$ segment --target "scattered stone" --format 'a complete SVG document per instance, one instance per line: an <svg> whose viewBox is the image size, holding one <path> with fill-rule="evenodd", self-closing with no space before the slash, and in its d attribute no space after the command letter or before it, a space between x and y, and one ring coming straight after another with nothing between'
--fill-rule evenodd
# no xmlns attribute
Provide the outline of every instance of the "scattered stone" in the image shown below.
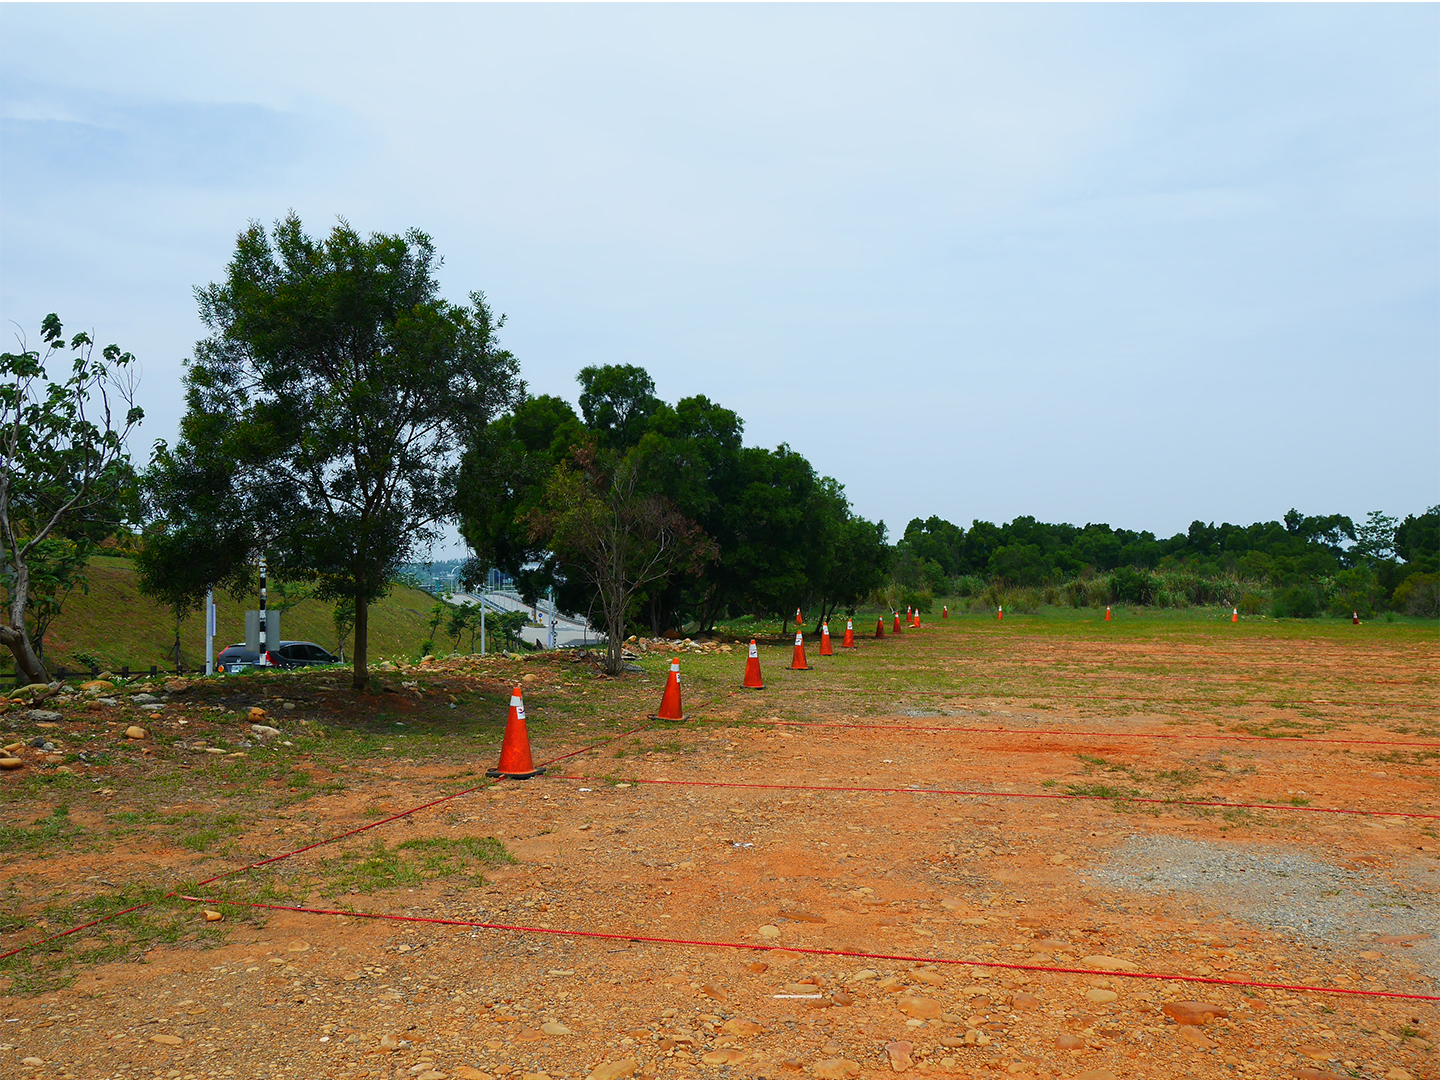
<svg viewBox="0 0 1440 1080"><path fill-rule="evenodd" d="M178 1036L167 1034L157 1034L150 1037L150 1041L159 1045L172 1046L178 1046L183 1045L184 1040Z"/></svg>
<svg viewBox="0 0 1440 1080"><path fill-rule="evenodd" d="M538 676L533 673L526 673L521 680L523 684L531 684L538 681Z"/></svg>
<svg viewBox="0 0 1440 1080"><path fill-rule="evenodd" d="M702 986L700 992L709 998L720 1001L724 1001L728 999L728 994L724 987L712 981L707 983Z"/></svg>
<svg viewBox="0 0 1440 1080"><path fill-rule="evenodd" d="M1213 1018L1228 1018L1230 1014L1221 1006L1209 1003L1193 1001L1166 1002L1161 1011L1175 1020L1177 1024L1186 1025L1202 1026Z"/></svg>
<svg viewBox="0 0 1440 1080"><path fill-rule="evenodd" d="M1078 963L1080 967L1106 971L1128 971L1137 970L1138 965L1130 961L1119 958L1103 955L1093 955L1082 958Z"/></svg>
<svg viewBox="0 0 1440 1080"><path fill-rule="evenodd" d="M514 1041L523 1043L536 1042L543 1040L544 1035L540 1030L528 1029L517 1032L514 1036Z"/></svg>
<svg viewBox="0 0 1440 1080"><path fill-rule="evenodd" d="M1119 1080L1112 1071L1102 1068L1086 1070L1076 1075L1072 1080Z"/></svg>
<svg viewBox="0 0 1440 1080"><path fill-rule="evenodd" d="M1094 1004L1106 1004L1114 1002L1118 999L1118 994L1110 990L1099 988L1092 988L1086 992L1085 996L1088 1001Z"/></svg>
<svg viewBox="0 0 1440 1080"><path fill-rule="evenodd" d="M1177 1038L1199 1049L1213 1049L1217 1044L1205 1036L1194 1026L1187 1025L1176 1028Z"/></svg>
<svg viewBox="0 0 1440 1080"><path fill-rule="evenodd" d="M744 1060L747 1055L742 1051L730 1048L707 1051L701 1058L703 1064L712 1065L730 1065Z"/></svg>
<svg viewBox="0 0 1440 1080"><path fill-rule="evenodd" d="M416 1076L414 1080L448 1080L448 1074L434 1069L425 1069Z"/></svg>
<svg viewBox="0 0 1440 1080"><path fill-rule="evenodd" d="M634 1075L638 1067L638 1062L633 1056L598 1065L589 1075L587 1080L616 1080Z"/></svg>
<svg viewBox="0 0 1440 1080"><path fill-rule="evenodd" d="M221 912L211 909L204 909L204 918L206 922L215 922L222 921L224 917Z"/></svg>
<svg viewBox="0 0 1440 1080"><path fill-rule="evenodd" d="M152 705L161 703L161 698L146 692L132 694L131 699L132 703L139 705Z"/></svg>
<svg viewBox="0 0 1440 1080"><path fill-rule="evenodd" d="M396 1034L388 1033L380 1037L379 1044L379 1050L382 1052L392 1052L404 1046L409 1046L408 1042L400 1039Z"/></svg>
<svg viewBox="0 0 1440 1080"><path fill-rule="evenodd" d="M1085 1045L1084 1040L1077 1036L1068 1034L1064 1034L1056 1037L1055 1044L1058 1049L1065 1050L1078 1050L1083 1049Z"/></svg>
<svg viewBox="0 0 1440 1080"><path fill-rule="evenodd" d="M856 1062L842 1057L832 1057L817 1061L812 1068L813 1074L820 1080L841 1080L860 1071L860 1065Z"/></svg>
<svg viewBox="0 0 1440 1080"><path fill-rule="evenodd" d="M143 740L148 738L148 732L144 728L134 725L130 725L125 731L125 737L134 740Z"/></svg>
<svg viewBox="0 0 1440 1080"><path fill-rule="evenodd" d="M941 1004L935 1000L927 998L906 995L901 997L897 1003L897 1008L906 1015L912 1018L921 1020L938 1019L943 1011Z"/></svg>
<svg viewBox="0 0 1440 1080"><path fill-rule="evenodd" d="M727 1021L721 1026L721 1030L728 1034L743 1035L756 1035L762 1031L762 1025L754 1020L736 1017Z"/></svg>
<svg viewBox="0 0 1440 1080"><path fill-rule="evenodd" d="M1403 1068L1399 1067L1395 1067L1386 1072L1384 1080L1413 1080L1412 1074Z"/></svg>
<svg viewBox="0 0 1440 1080"><path fill-rule="evenodd" d="M113 689L115 685L111 680L97 678L80 684L80 690L91 693L96 694Z"/></svg>
<svg viewBox="0 0 1440 1080"><path fill-rule="evenodd" d="M1307 1066L1303 1066L1292 1069L1292 1076L1300 1080L1349 1080L1347 1076L1330 1071Z"/></svg>
<svg viewBox="0 0 1440 1080"><path fill-rule="evenodd" d="M21 768L24 764L23 760L17 757L9 756L0 756L0 770L13 770Z"/></svg>
<svg viewBox="0 0 1440 1080"><path fill-rule="evenodd" d="M251 723L258 723L264 720L268 715L263 708L256 706L252 706L248 712L248 717Z"/></svg>
<svg viewBox="0 0 1440 1080"><path fill-rule="evenodd" d="M21 1064L27 1067L40 1067L44 1065L44 1060L38 1057L30 1056L21 1060Z"/></svg>
<svg viewBox="0 0 1440 1080"><path fill-rule="evenodd" d="M60 713L52 710L36 709L31 709L24 714L30 721L38 723L54 723L60 721L62 717Z"/></svg>
<svg viewBox="0 0 1440 1080"><path fill-rule="evenodd" d="M257 723L251 723L250 728L252 733L262 739L277 738L283 734L280 730L268 725Z"/></svg>
<svg viewBox="0 0 1440 1080"><path fill-rule="evenodd" d="M470 1066L462 1065L452 1066L452 1076L457 1080L494 1080L492 1075Z"/></svg>
<svg viewBox="0 0 1440 1080"><path fill-rule="evenodd" d="M309 943L300 939L294 939L287 943L286 950L292 953L299 953L308 951L311 947Z"/></svg>
<svg viewBox="0 0 1440 1080"><path fill-rule="evenodd" d="M944 977L937 972L922 969L911 972L911 976L914 980L931 986L942 987L945 985Z"/></svg>
<svg viewBox="0 0 1440 1080"><path fill-rule="evenodd" d="M190 680L182 678L170 678L165 680L163 685L166 692L173 693L180 693L186 691L191 685Z"/></svg>
<svg viewBox="0 0 1440 1080"><path fill-rule="evenodd" d="M1028 1011L1040 1008L1040 1001L1036 996L1027 992L1019 992L1014 995L1011 1000L1011 1005L1012 1009L1022 1011Z"/></svg>
<svg viewBox="0 0 1440 1080"><path fill-rule="evenodd" d="M541 1030L544 1034L552 1036L564 1036L569 1035L573 1032L565 1024L557 1022L542 1023Z"/></svg>
<svg viewBox="0 0 1440 1080"><path fill-rule="evenodd" d="M766 924L759 927L757 932L760 937L768 939L774 939L780 937L780 932L779 928L771 924Z"/></svg>
<svg viewBox="0 0 1440 1080"><path fill-rule="evenodd" d="M914 1066L913 1054L914 1050L913 1043L903 1040L899 1040L886 1043L886 1049L892 1070L896 1072L903 1072Z"/></svg>

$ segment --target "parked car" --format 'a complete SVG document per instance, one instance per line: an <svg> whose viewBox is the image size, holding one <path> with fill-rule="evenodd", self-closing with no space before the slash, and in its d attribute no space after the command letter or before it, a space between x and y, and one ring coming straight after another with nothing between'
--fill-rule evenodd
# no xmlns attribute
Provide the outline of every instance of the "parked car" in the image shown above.
<svg viewBox="0 0 1440 1080"><path fill-rule="evenodd" d="M328 651L312 642L296 641L281 641L275 648L268 650L269 666L284 668L339 664L340 660ZM223 672L234 673L259 665L259 654L254 650L249 650L243 642L226 647L216 658L216 669Z"/></svg>

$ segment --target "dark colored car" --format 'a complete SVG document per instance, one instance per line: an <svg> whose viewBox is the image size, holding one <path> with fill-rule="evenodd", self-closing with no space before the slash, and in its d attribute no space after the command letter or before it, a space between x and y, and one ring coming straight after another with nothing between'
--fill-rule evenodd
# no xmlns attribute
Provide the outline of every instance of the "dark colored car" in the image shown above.
<svg viewBox="0 0 1440 1080"><path fill-rule="evenodd" d="M295 641L281 641L276 648L268 650L269 666L281 668L293 668L318 665L339 664L340 660L323 648L311 642ZM233 673L259 665L259 656L257 651L247 649L244 643L238 643L225 648L216 659L216 670Z"/></svg>

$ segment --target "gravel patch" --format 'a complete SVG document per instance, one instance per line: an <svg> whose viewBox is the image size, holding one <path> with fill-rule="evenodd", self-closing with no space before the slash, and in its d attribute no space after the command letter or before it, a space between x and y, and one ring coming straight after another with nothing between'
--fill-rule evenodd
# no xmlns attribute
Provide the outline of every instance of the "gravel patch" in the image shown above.
<svg viewBox="0 0 1440 1080"><path fill-rule="evenodd" d="M1373 935L1430 935L1408 952L1428 978L1440 981L1440 943L1434 935L1440 924L1440 897L1409 874L1404 881L1388 878L1383 872L1352 870L1295 853L1161 836L1136 836L1126 841L1093 869L1092 880L1102 885L1151 894L1201 893L1207 905L1249 922L1287 933L1325 951L1360 948Z"/></svg>

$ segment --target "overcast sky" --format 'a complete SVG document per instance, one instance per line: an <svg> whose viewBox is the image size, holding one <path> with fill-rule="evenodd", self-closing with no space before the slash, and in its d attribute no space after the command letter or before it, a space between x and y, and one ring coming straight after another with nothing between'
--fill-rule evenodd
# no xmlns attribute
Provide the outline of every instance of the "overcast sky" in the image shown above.
<svg viewBox="0 0 1440 1080"><path fill-rule="evenodd" d="M191 289L220 277L240 228L296 210L314 235L344 216L361 232L425 229L446 259L441 281L451 300L481 289L508 319L503 340L518 356L531 391L575 398L581 365L626 362L647 367L666 401L703 393L745 417L747 444L788 443L845 485L857 511L900 532L911 517L1102 521L1169 535L1196 519L1250 523L1285 513L1417 513L1440 500L1440 12L1436 5L966 6L102 6L0 4L0 318L36 337L45 312L136 353L144 363L142 457L153 439L175 436L184 360L202 333Z"/></svg>

